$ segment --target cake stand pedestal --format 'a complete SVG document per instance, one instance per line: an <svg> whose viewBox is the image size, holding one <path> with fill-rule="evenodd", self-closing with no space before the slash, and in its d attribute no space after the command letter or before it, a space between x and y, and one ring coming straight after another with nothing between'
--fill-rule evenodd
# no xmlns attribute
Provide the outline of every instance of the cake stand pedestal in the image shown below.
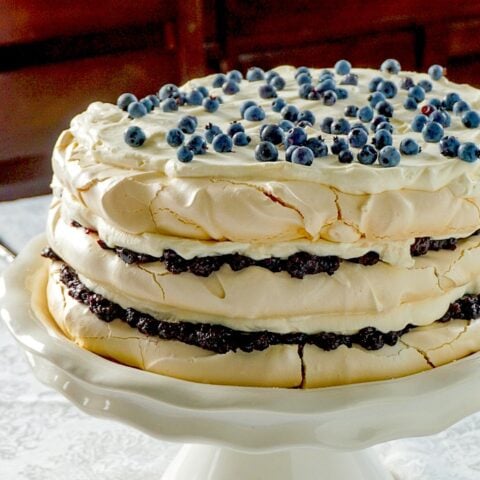
<svg viewBox="0 0 480 480"><path fill-rule="evenodd" d="M394 380L311 390L234 387L197 384L158 375L117 364L80 348L63 336L47 316L38 314L31 307L32 300L44 296L45 286L40 279L30 289L26 280L41 269L42 262L38 254L44 244L44 237L33 240L0 278L0 315L24 352L36 376L44 383L54 388L87 413L117 420L140 430L156 438L197 445L184 447L163 476L163 480L235 480L241 478L248 480L390 480L394 479L367 449L373 445L394 439L438 433L464 417L480 409L480 355L476 354L464 359L430 371Z"/></svg>

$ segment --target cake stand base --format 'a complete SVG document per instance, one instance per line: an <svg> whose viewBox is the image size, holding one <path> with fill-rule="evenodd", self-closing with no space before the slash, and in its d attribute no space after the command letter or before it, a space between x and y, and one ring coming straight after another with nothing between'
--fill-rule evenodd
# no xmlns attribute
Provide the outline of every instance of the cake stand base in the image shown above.
<svg viewBox="0 0 480 480"><path fill-rule="evenodd" d="M339 452L331 450L308 448L298 448L263 454L249 454L226 448L215 447L206 445L184 445L163 476L161 480L229 480L242 478L248 480L264 480L268 479L285 480L393 480L393 476L389 473L372 452L368 450L352 452Z"/></svg>

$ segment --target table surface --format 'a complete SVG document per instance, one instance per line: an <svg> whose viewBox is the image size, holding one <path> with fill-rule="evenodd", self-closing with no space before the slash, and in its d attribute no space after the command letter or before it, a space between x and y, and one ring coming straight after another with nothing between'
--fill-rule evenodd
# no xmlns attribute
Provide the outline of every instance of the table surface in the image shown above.
<svg viewBox="0 0 480 480"><path fill-rule="evenodd" d="M2 480L91 480L98 477L104 480L158 480L181 445L153 439L131 428L108 420L91 417L78 410L61 395L39 383L33 375L23 355L0 321L0 402L0 476ZM467 418L440 434L427 437L394 441L373 447L384 463L389 467L397 480L478 480L480 476L480 413ZM34 235L44 230L50 196L45 196L0 203L0 241L17 253ZM0 262L0 272L6 266Z"/></svg>

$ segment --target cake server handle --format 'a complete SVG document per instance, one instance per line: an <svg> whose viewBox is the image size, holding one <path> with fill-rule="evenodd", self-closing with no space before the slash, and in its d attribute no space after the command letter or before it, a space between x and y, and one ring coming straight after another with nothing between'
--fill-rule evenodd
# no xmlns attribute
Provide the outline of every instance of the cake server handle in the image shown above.
<svg viewBox="0 0 480 480"><path fill-rule="evenodd" d="M16 256L16 254L12 251L0 240L0 258L9 263L13 262Z"/></svg>

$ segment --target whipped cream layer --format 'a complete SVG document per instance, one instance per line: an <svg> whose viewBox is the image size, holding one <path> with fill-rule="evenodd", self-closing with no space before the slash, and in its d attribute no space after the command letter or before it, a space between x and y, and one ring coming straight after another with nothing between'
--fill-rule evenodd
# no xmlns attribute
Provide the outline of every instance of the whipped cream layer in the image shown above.
<svg viewBox="0 0 480 480"><path fill-rule="evenodd" d="M301 331L307 333L326 331L349 334L370 325L384 332L403 329L407 324L427 325L442 317L452 302L466 293L480 293L480 235L460 241L455 251L430 252L425 256L414 258L412 268L389 265L382 262L370 267L344 262L331 278L326 274L309 275L300 280L291 277L286 272L274 273L258 267L250 267L236 273L226 265L206 278L187 273L173 274L167 271L163 263L157 262L140 265L127 265L112 252L101 249L93 236L64 222L57 210L56 214L52 213L47 234L50 246L64 261L75 269L86 286L125 308L132 307L158 318L173 321L183 320L219 324L246 331L267 330L282 333Z"/></svg>
<svg viewBox="0 0 480 480"><path fill-rule="evenodd" d="M419 236L467 236L478 228L480 216L479 162L472 164L441 156L438 144L424 142L420 133L411 132L410 124L413 114L402 106L408 92L399 89L397 96L390 100L395 109L393 143L397 147L404 137L413 137L422 146L422 153L412 157L403 156L398 167L384 168L378 165L340 164L334 155L316 159L310 167L285 162L283 150L277 162L267 163L255 161L254 148L259 142L260 125L280 122L282 115L271 110L271 99L261 99L256 91L263 82L242 81L239 94L228 96L211 87L213 76L188 82L183 89L204 85L214 94L221 94L224 102L214 114L207 113L202 107L182 106L178 112L163 112L158 108L140 119L130 119L126 113L114 105L96 102L72 120L71 128L63 133L56 145L53 158L58 193L68 191L71 202L81 205L119 231L134 235L149 234L171 235L190 239L256 243L283 242L306 239L314 242L323 239L333 242L354 243L363 239L403 241ZM165 141L167 131L176 126L179 118L186 114L197 116L199 123L198 134L209 121L225 130L231 121L241 121L252 138L251 144L228 153L216 153L211 147L206 155L196 155L191 163L184 164L176 160L176 152ZM333 136L320 132L319 123L326 116L341 118L346 105L366 106L369 80L380 74L376 70L352 69L359 77L358 86L341 86L349 91L349 98L331 106L299 98L293 67L278 67L277 71L287 80L287 87L277 94L302 109L310 109L316 116L316 124L307 130L310 136L321 134L331 146ZM475 109L480 107L479 90L440 79L426 98L441 97L455 90ZM241 119L239 109L242 102L251 98L265 108L266 118L263 122L249 122ZM466 129L458 117L452 116L452 125L445 132L464 141L480 141L479 129ZM141 148L134 149L124 142L123 134L130 125L138 125L146 132L147 140ZM381 74L398 84L408 75L416 82L429 76L410 72L402 72L398 75ZM311 69L312 77L318 78L320 70Z"/></svg>

